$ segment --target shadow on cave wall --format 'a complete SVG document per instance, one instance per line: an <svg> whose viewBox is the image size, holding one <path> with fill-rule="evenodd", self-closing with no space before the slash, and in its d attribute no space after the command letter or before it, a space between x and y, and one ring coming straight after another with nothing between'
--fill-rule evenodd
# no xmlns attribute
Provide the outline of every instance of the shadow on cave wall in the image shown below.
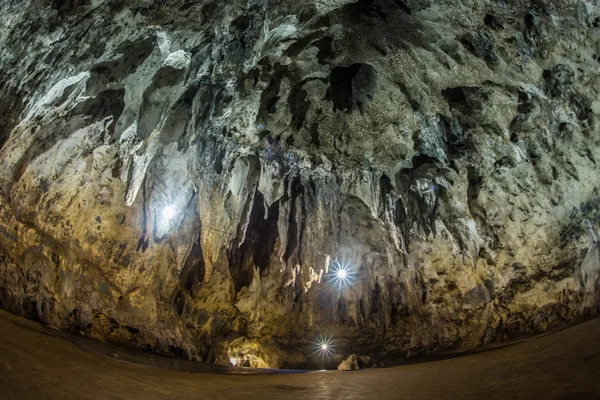
<svg viewBox="0 0 600 400"><path fill-rule="evenodd" d="M254 265L258 268L261 275L263 274L269 265L278 237L279 202L276 202L266 209L263 195L260 192L256 191L250 206L251 208L244 239L241 245L233 245L228 254L229 269L236 294L244 287L248 287L252 280L254 273Z"/></svg>

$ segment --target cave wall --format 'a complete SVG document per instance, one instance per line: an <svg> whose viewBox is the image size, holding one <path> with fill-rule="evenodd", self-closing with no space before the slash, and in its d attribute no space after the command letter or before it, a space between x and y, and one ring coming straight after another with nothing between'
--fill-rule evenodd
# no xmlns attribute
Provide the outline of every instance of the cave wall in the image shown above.
<svg viewBox="0 0 600 400"><path fill-rule="evenodd" d="M594 1L356 0L258 1L0 0L0 107L0 306L13 312L101 340L202 361L266 367L300 367L316 365L313 345L319 337L331 337L335 344L334 361L353 352L380 360L482 346L524 334L539 333L598 313L598 253L589 231L600 222L600 182L596 163L600 160L600 6ZM351 284L339 286L331 272L340 263L350 270ZM166 219L164 209L171 206L176 216Z"/></svg>

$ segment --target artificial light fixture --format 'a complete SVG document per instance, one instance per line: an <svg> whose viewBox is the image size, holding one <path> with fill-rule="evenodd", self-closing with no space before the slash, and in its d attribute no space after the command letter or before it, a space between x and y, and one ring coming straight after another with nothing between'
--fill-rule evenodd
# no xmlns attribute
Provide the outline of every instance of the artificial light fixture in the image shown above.
<svg viewBox="0 0 600 400"><path fill-rule="evenodd" d="M324 337L320 337L315 343L315 347L316 351L312 354L315 354L321 357L321 358L325 358L331 356L332 354L333 347L331 338Z"/></svg>
<svg viewBox="0 0 600 400"><path fill-rule="evenodd" d="M175 208L171 205L169 205L165 207L162 214L165 221L166 222L168 222L175 217L176 213Z"/></svg>
<svg viewBox="0 0 600 400"><path fill-rule="evenodd" d="M333 266L331 270L332 275L332 279L337 285L341 291L342 286L347 284L351 284L353 279L353 274L348 266L337 261L336 261Z"/></svg>

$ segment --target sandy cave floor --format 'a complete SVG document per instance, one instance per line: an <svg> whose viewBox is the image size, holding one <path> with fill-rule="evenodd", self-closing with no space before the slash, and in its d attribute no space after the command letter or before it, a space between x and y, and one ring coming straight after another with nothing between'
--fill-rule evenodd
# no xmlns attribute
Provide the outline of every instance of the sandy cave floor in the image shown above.
<svg viewBox="0 0 600 400"><path fill-rule="evenodd" d="M290 399L418 399L422 398L455 399L600 399L600 318L556 333L492 351L444 360L385 369L377 369L348 372L329 371L321 372L236 375L188 371L171 360L171 369L157 368L157 357L148 354L145 359L138 357L132 363L125 350L116 349L105 358L106 348L85 349L59 334L52 334L47 328L0 310L0 399Z"/></svg>

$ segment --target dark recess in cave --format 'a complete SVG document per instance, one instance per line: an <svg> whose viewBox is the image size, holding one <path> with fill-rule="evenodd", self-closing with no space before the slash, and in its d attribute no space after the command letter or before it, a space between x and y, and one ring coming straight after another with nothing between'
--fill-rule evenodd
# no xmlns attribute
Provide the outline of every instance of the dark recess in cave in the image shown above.
<svg viewBox="0 0 600 400"><path fill-rule="evenodd" d="M569 66L562 64L557 64L552 70L544 70L542 75L545 82L546 88L552 97L559 97L569 92L569 87L573 82L575 75L574 71Z"/></svg>
<svg viewBox="0 0 600 400"><path fill-rule="evenodd" d="M334 52L332 47L333 41L333 37L327 36L314 43L319 49L317 56L319 63L324 65L334 58Z"/></svg>
<svg viewBox="0 0 600 400"><path fill-rule="evenodd" d="M371 20L376 20L378 19L387 22L391 14L395 12L400 12L406 14L412 14L412 10L405 1L399 0L360 0L350 4L345 7L351 18L356 22L366 19Z"/></svg>
<svg viewBox="0 0 600 400"><path fill-rule="evenodd" d="M334 67L330 76L330 86L327 92L327 99L333 102L333 111L344 111L348 113L352 112L352 82L359 70L362 64L354 64L348 67Z"/></svg>
<svg viewBox="0 0 600 400"><path fill-rule="evenodd" d="M219 175L222 173L223 169L223 158L224 160L226 154L226 150L222 149L218 154L215 159L215 162L214 166L215 172Z"/></svg>
<svg viewBox="0 0 600 400"><path fill-rule="evenodd" d="M196 239L189 254L186 259L180 275L180 281L183 289L191 293L196 285L204 281L205 273L205 264L201 242L200 236Z"/></svg>
<svg viewBox="0 0 600 400"><path fill-rule="evenodd" d="M467 96L469 92L470 92L472 88L460 87L456 87L454 88L450 88L442 90L442 95L444 96L451 107L460 108L469 107L469 102Z"/></svg>
<svg viewBox="0 0 600 400"><path fill-rule="evenodd" d="M77 116L82 115L86 117L90 117L93 121L99 121L109 116L113 117L110 125L106 130L112 135L113 135L116 124L125 107L125 103L124 99L125 93L125 89L119 89L115 90L106 90L98 94L96 97L90 98L79 104L74 109L72 115Z"/></svg>
<svg viewBox="0 0 600 400"><path fill-rule="evenodd" d="M16 124L19 115L24 107L22 93L11 87L6 87L3 83L0 87L4 94L0 100L0 107L3 111L3 115L0 119L0 150L9 138L10 133Z"/></svg>
<svg viewBox="0 0 600 400"><path fill-rule="evenodd" d="M261 274L266 270L269 265L271 256L273 253L278 236L279 201L269 207L266 220L265 217L265 205L264 198L260 192L256 191L245 236L245 240L239 247L234 244L234 248L230 249L228 256L230 274L234 283L236 294L242 288L250 285L254 273L253 265L257 266Z"/></svg>
<svg viewBox="0 0 600 400"><path fill-rule="evenodd" d="M278 96L281 84L281 80L275 76L273 76L270 81L269 85L266 90L262 92L261 96L259 114L258 112L259 119L264 120L266 119L268 114L274 114L277 110L276 105L280 97Z"/></svg>
<svg viewBox="0 0 600 400"><path fill-rule="evenodd" d="M412 157L412 169L417 169L424 165L432 164L436 164L437 159L426 154L419 154Z"/></svg>
<svg viewBox="0 0 600 400"><path fill-rule="evenodd" d="M358 63L346 67L340 66L333 68L329 78L330 84L326 96L326 100L333 101L333 111L343 111L347 113L351 113L355 103L361 114L364 112L364 106L373 99L373 94L376 84L376 73L374 68L368 64Z"/></svg>
<svg viewBox="0 0 600 400"><path fill-rule="evenodd" d="M317 146L318 147L320 146L319 129L319 124L316 122L314 122L311 127L311 144L313 144Z"/></svg>
<svg viewBox="0 0 600 400"><path fill-rule="evenodd" d="M284 196L283 201L289 201L291 205L289 221L288 237L287 244L284 255L284 260L288 260L297 248L301 248L301 243L297 243L302 239L298 237L303 227L298 225L298 222L302 223L304 221L297 221L296 214L303 215L302 210L297 210L298 202L295 200L304 193L304 188L299 178L295 178L291 185L291 197Z"/></svg>
<svg viewBox="0 0 600 400"><path fill-rule="evenodd" d="M116 50L116 53L120 55L117 59L101 62L94 66L90 70L90 76L86 88L89 95L93 96L105 89L108 84L114 82L119 81L136 72L137 70L153 52L155 39L153 38L147 38L140 41L127 41Z"/></svg>
<svg viewBox="0 0 600 400"><path fill-rule="evenodd" d="M480 30L482 31L470 32L468 33L461 38L461 42L466 49L477 57L482 58L487 62L495 63L498 58L495 53L494 49L493 40L487 32Z"/></svg>
<svg viewBox="0 0 600 400"><path fill-rule="evenodd" d="M479 193L483 184L483 178L474 168L470 167L468 169L468 180L469 184L467 193L468 195L468 199L475 200L479 197Z"/></svg>
<svg viewBox="0 0 600 400"><path fill-rule="evenodd" d="M69 12L73 11L78 7L91 5L91 0L52 0L51 4L53 8L57 9L57 10L65 12Z"/></svg>
<svg viewBox="0 0 600 400"><path fill-rule="evenodd" d="M288 101L292 115L292 119L291 124L295 129L301 129L304 123L307 114L310 107L310 101L307 101L308 92L302 88L302 82L294 86L289 96Z"/></svg>
<svg viewBox="0 0 600 400"><path fill-rule="evenodd" d="M497 17L489 13L485 15L484 20L484 24L488 27L495 30L498 30L503 28L502 24Z"/></svg>

